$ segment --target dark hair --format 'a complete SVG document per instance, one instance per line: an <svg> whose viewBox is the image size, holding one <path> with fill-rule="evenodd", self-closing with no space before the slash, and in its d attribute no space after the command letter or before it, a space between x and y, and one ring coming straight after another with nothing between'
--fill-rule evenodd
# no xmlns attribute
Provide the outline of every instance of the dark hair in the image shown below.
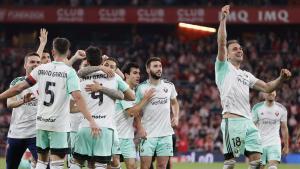
<svg viewBox="0 0 300 169"><path fill-rule="evenodd" d="M56 37L53 41L53 47L59 54L63 55L67 54L68 51L71 45L69 40L65 38Z"/></svg>
<svg viewBox="0 0 300 169"><path fill-rule="evenodd" d="M151 62L157 61L161 62L161 59L157 57L150 57L146 62L146 68L148 68L150 66Z"/></svg>
<svg viewBox="0 0 300 169"><path fill-rule="evenodd" d="M125 74L130 74L131 68L135 68L139 69L139 65L135 62L129 62L125 64L122 68L122 72Z"/></svg>
<svg viewBox="0 0 300 169"><path fill-rule="evenodd" d="M90 46L85 50L86 54L86 58L88 63L92 66L97 66L101 64L102 62L102 56L101 58L102 53L100 49L98 47L92 46Z"/></svg>
<svg viewBox="0 0 300 169"><path fill-rule="evenodd" d="M227 43L227 50L229 46L230 45L236 43L240 44L239 43L239 41L234 39L233 40L229 40Z"/></svg>
<svg viewBox="0 0 300 169"><path fill-rule="evenodd" d="M112 61L116 63L116 67L118 68L119 67L119 63L118 63L117 59L116 59L112 57L108 57L105 61L109 61L108 60Z"/></svg>
<svg viewBox="0 0 300 169"><path fill-rule="evenodd" d="M24 63L26 63L28 58L28 57L35 56L39 57L40 58L39 54L35 52L30 52L26 54L24 58Z"/></svg>

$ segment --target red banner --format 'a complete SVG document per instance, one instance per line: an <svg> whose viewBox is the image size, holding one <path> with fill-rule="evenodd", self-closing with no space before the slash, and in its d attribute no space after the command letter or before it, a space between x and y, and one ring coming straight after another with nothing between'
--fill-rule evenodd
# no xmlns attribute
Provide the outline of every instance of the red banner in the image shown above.
<svg viewBox="0 0 300 169"><path fill-rule="evenodd" d="M104 23L120 24L124 23L131 24L173 24L181 22L204 24L216 24L219 22L220 8L136 8L132 7L116 8L97 8L93 7L89 8L71 8L49 7L42 7L38 8L36 7L30 8L0 8L0 22L3 23L80 23L84 24L88 23L97 24L106 24ZM228 22L239 24L300 24L300 18L298 15L298 11L300 11L300 7L292 7L282 8L278 7L250 8L245 8L238 7L232 8L228 20Z"/></svg>

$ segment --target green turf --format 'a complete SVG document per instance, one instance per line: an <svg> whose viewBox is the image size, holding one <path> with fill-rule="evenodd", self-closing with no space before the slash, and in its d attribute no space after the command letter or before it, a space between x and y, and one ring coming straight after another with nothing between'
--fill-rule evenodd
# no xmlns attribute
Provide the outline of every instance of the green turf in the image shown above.
<svg viewBox="0 0 300 169"><path fill-rule="evenodd" d="M173 165L173 169L222 169L222 163L214 163L210 164L204 163L176 163ZM279 167L281 169L299 169L300 167L300 165L292 165L280 164ZM236 169L247 169L248 166L245 164L237 164L235 168ZM5 169L5 160L4 158L0 158L0 169ZM123 169L125 169L125 166L122 166Z"/></svg>

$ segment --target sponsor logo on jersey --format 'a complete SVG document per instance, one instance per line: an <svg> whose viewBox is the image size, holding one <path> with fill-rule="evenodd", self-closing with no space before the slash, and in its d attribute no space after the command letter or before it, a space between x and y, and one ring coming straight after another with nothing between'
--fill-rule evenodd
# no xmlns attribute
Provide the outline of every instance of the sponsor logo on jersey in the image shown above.
<svg viewBox="0 0 300 169"><path fill-rule="evenodd" d="M166 98L168 97L161 98L155 97L157 98L153 98L151 101L151 104L154 105L159 105L166 104L168 99Z"/></svg>

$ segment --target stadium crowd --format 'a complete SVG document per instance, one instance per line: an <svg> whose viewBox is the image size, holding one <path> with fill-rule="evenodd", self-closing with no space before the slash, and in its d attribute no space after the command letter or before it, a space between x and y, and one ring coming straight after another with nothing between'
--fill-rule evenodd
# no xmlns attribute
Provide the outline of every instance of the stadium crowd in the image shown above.
<svg viewBox="0 0 300 169"><path fill-rule="evenodd" d="M127 6L131 5L138 6L190 6L194 5L205 6L220 6L226 4L236 5L243 6L259 6L278 5L282 6L283 5L291 5L300 3L294 0L242 0L244 1L234 0L223 1L215 0L188 0L190 1L182 0L126 0L113 0L115 1L107 0L1 0L0 3L7 5L20 5L18 6L31 5L39 6L52 5L74 6Z"/></svg>
<svg viewBox="0 0 300 169"><path fill-rule="evenodd" d="M164 66L163 72L163 76L174 83L178 92L178 99L180 103L180 119L179 126L176 130L178 152L196 151L222 151L222 135L220 129L220 124L222 119L221 114L222 109L220 104L219 93L214 78L214 65L217 49L217 44L215 36L204 38L200 40L185 43L181 42L178 38L170 35L144 35L134 34L128 41L127 45L117 45L114 43L107 45L105 47L106 54L117 58L121 66L128 60L138 62L144 70L144 62L148 57L155 56L162 58ZM300 152L300 147L296 140L296 133L300 128L300 124L296 122L300 120L300 59L299 55L300 51L300 39L299 32L291 32L286 34L282 34L271 32L266 34L250 32L242 34L240 41L243 45L244 51L246 55L243 68L253 73L256 77L268 80L274 79L279 73L280 67L285 67L292 71L293 77L291 81L283 86L278 93L277 100L288 108L288 123L290 135L290 152ZM23 68L23 58L26 52L25 48L7 47L1 47L0 50L0 90L1 92L8 88L9 84L13 78L25 74ZM0 144L5 146L6 135L10 120L10 110L5 108L5 102L0 103ZM251 103L252 105L263 100L258 92L251 92ZM72 42L76 48L81 47L80 42ZM104 45L99 42L99 46L103 47Z"/></svg>

